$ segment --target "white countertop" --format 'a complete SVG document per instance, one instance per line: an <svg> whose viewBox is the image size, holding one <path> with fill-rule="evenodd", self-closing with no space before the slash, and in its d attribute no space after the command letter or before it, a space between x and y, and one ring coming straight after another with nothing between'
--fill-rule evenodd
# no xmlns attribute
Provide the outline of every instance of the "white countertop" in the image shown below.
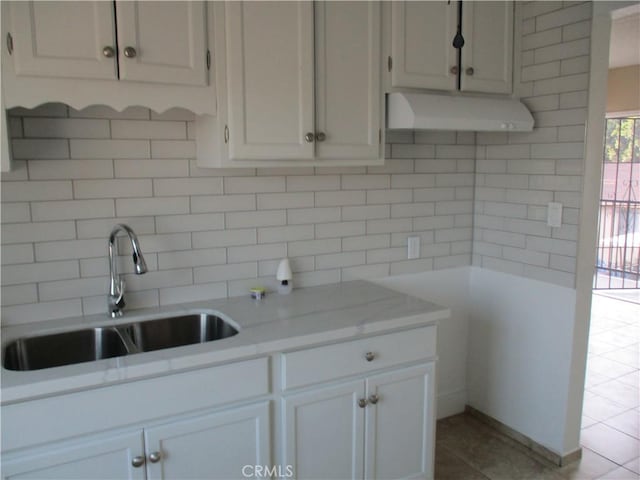
<svg viewBox="0 0 640 480"><path fill-rule="evenodd" d="M122 324L154 318L205 310L216 314L238 327L239 333L228 339L72 365L31 371L10 371L2 368L1 377L2 405L51 395L81 390L196 368L328 342L405 327L430 324L449 317L449 309L364 281L351 281L342 283L294 290L290 295L268 294L263 300L253 300L248 296L129 311L121 318L114 320L104 315L94 315L13 326L2 329L2 345L16 338L98 326Z"/></svg>

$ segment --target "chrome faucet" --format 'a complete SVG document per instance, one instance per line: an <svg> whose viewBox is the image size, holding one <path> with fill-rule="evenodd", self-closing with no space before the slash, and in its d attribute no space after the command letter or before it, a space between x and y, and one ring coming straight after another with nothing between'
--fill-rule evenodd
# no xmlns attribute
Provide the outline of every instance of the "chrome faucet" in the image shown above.
<svg viewBox="0 0 640 480"><path fill-rule="evenodd" d="M120 278L117 272L117 263L118 249L116 239L118 232L122 230L128 235L133 251L132 257L135 267L135 273L139 275L147 272L147 266L141 251L138 239L133 230L128 226L124 224L118 224L111 231L108 242L108 247L110 270L110 285L108 299L108 311L110 316L114 318L123 315L125 304L124 296L125 284L124 280Z"/></svg>

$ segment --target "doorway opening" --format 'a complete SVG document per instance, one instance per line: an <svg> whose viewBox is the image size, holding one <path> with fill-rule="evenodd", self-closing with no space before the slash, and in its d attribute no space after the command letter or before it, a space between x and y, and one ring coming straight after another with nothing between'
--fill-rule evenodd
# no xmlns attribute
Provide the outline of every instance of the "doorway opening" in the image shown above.
<svg viewBox="0 0 640 480"><path fill-rule="evenodd" d="M611 25L607 105L599 207L597 256L593 281L591 314L580 445L599 460L611 462L630 478L640 473L640 392L639 388L640 372L640 50L640 14L637 10L632 14L614 18Z"/></svg>

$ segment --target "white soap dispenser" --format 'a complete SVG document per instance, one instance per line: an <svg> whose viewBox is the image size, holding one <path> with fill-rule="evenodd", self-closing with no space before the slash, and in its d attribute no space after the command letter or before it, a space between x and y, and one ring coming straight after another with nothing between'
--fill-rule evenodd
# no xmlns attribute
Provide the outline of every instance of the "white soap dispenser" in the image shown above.
<svg viewBox="0 0 640 480"><path fill-rule="evenodd" d="M283 294L287 294L291 293L292 289L292 273L288 257L280 261L277 271L276 276L278 283L278 293Z"/></svg>

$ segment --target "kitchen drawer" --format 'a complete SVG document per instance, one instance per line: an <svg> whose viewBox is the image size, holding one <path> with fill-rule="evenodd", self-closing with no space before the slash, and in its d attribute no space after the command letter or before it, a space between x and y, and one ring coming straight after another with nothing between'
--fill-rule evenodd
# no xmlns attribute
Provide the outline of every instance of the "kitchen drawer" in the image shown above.
<svg viewBox="0 0 640 480"><path fill-rule="evenodd" d="M8 405L2 406L2 450L6 451L115 428L124 427L201 409L216 407L268 394L270 390L269 379L269 357L259 358L131 382ZM21 432L21 435L8 435L8 432Z"/></svg>
<svg viewBox="0 0 640 480"><path fill-rule="evenodd" d="M389 367L404 363L427 359L436 355L436 326L427 326L420 328L365 338L347 342L308 349L282 354L282 386L283 390L296 388Z"/></svg>

